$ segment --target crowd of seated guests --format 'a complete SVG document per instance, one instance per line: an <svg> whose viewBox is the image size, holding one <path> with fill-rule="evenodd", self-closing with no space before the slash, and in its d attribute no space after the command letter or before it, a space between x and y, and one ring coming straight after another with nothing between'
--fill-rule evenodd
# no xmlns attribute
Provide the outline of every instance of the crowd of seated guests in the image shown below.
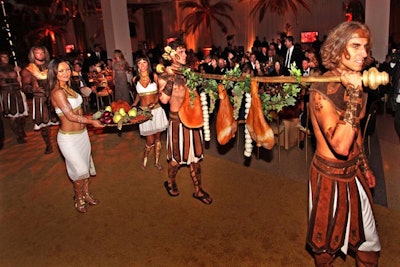
<svg viewBox="0 0 400 267"><path fill-rule="evenodd" d="M251 51L245 51L243 46L231 46L223 48L219 47L213 47L206 56L201 48L197 51L190 49L187 50L187 66L196 71L206 73L222 75L239 63L241 70L247 72L253 76L276 76L289 75L285 66L285 58L287 49L285 45L286 41L278 38L267 42L265 37L261 40L257 37L253 44ZM108 82L108 87L112 90L112 81L105 77L112 77L112 59L106 57L105 52L97 44L95 48L92 52L86 53L77 53L71 57L71 64L74 68L74 88L81 91L85 95L90 95L90 102L91 108L96 108L96 103L95 99L98 87L98 77L105 78ZM134 59L140 54L144 54L149 57L154 71L158 63L167 64L162 58L163 48L159 45L153 48L149 48L146 42L138 44L138 49L132 53ZM317 69L321 67L318 58L319 52L315 48L311 46L305 50L301 50L301 54L303 58L308 58L310 67ZM299 43L294 43L297 49L299 49ZM100 58L94 57L101 54Z"/></svg>

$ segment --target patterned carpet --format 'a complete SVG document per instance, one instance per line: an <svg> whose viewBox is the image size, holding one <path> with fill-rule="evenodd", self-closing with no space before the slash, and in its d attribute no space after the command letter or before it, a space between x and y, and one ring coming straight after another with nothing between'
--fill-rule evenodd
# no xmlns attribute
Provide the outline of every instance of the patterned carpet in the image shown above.
<svg viewBox="0 0 400 267"><path fill-rule="evenodd" d="M192 197L192 186L188 168L181 168L177 180L181 195L176 198L169 197L163 186L167 171L158 172L152 165L152 158L146 171L141 170L140 163L144 141L139 135L136 127L127 127L121 135L111 129L104 133L90 131L93 155L98 175L92 179L91 190L101 202L98 207L89 207L86 214L78 214L73 207L72 187L67 177L63 160L57 149L51 155L44 155L44 145L39 132L28 131L27 144L17 144L8 128L4 148L0 152L0 266L225 266L313 266L313 261L305 246L307 214L307 199L306 164L301 150L294 148L284 152L280 164L276 159L276 150L270 152L268 159L253 157L246 167L241 151L235 147L235 141L230 145L230 152L223 151L211 143L205 153L202 171L205 190L215 199L211 206L204 205ZM376 214L383 249L381 255L380 266L391 267L400 266L398 254L400 213L376 204ZM337 258L335 266L354 266L354 258ZM52 128L52 141L55 149L57 127ZM239 164L228 158L237 155Z"/></svg>

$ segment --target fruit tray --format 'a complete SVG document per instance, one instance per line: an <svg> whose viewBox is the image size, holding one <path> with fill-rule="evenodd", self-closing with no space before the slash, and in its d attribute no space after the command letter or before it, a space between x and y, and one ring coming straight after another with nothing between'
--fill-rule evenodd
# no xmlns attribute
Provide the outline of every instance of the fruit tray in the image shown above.
<svg viewBox="0 0 400 267"><path fill-rule="evenodd" d="M132 118L127 122L122 123L122 125L122 126L127 125L139 124L144 122L150 119L151 118L143 114L140 114L133 118ZM116 127L121 126L121 124L117 123L112 123L106 124L105 122L104 126L109 127Z"/></svg>

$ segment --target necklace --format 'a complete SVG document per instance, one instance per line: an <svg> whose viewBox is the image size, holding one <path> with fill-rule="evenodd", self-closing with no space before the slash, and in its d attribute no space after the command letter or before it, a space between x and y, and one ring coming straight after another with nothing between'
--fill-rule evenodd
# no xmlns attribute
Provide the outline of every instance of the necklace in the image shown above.
<svg viewBox="0 0 400 267"><path fill-rule="evenodd" d="M60 86L60 87L67 95L68 96L77 97L77 93L70 87L69 86L63 87Z"/></svg>
<svg viewBox="0 0 400 267"><path fill-rule="evenodd" d="M150 79L147 73L145 74L140 74L140 81L139 81L144 87L148 87L146 86L150 83Z"/></svg>

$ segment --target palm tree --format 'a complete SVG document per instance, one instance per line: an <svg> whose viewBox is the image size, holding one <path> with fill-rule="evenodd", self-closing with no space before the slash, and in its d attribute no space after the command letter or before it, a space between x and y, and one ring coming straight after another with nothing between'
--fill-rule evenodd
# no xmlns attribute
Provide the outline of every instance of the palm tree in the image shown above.
<svg viewBox="0 0 400 267"><path fill-rule="evenodd" d="M32 45L45 45L49 50L52 55L58 55L57 37L61 37L66 33L65 26L72 17L76 15L74 5L73 7L72 2L55 0L39 0L34 3L31 1L19 1L9 0L5 9L10 13L6 15L10 18L10 23L13 27L13 32L16 38L25 42L16 42L17 50L26 50Z"/></svg>
<svg viewBox="0 0 400 267"><path fill-rule="evenodd" d="M218 16L222 17L230 21L234 27L234 22L232 18L228 15L226 13L227 10L233 10L233 7L225 1L222 0L212 5L210 4L211 0L200 0L200 4L196 1L186 1L179 3L179 7L183 10L188 9L192 9L192 12L186 16L183 20L184 31L187 32L193 33L203 24L206 28L207 32L210 36L211 44L213 44L213 41L211 25L211 21L215 21L225 35L229 31L226 25Z"/></svg>
<svg viewBox="0 0 400 267"><path fill-rule="evenodd" d="M257 13L259 14L259 21L261 22L263 19L265 14L268 9L271 13L275 13L279 15L285 15L291 11L292 12L296 15L298 10L298 4L302 6L311 13L310 7L309 6L305 0L258 0L258 1L252 10L251 9L250 15L253 15ZM241 2L245 0L243 0L238 1Z"/></svg>

